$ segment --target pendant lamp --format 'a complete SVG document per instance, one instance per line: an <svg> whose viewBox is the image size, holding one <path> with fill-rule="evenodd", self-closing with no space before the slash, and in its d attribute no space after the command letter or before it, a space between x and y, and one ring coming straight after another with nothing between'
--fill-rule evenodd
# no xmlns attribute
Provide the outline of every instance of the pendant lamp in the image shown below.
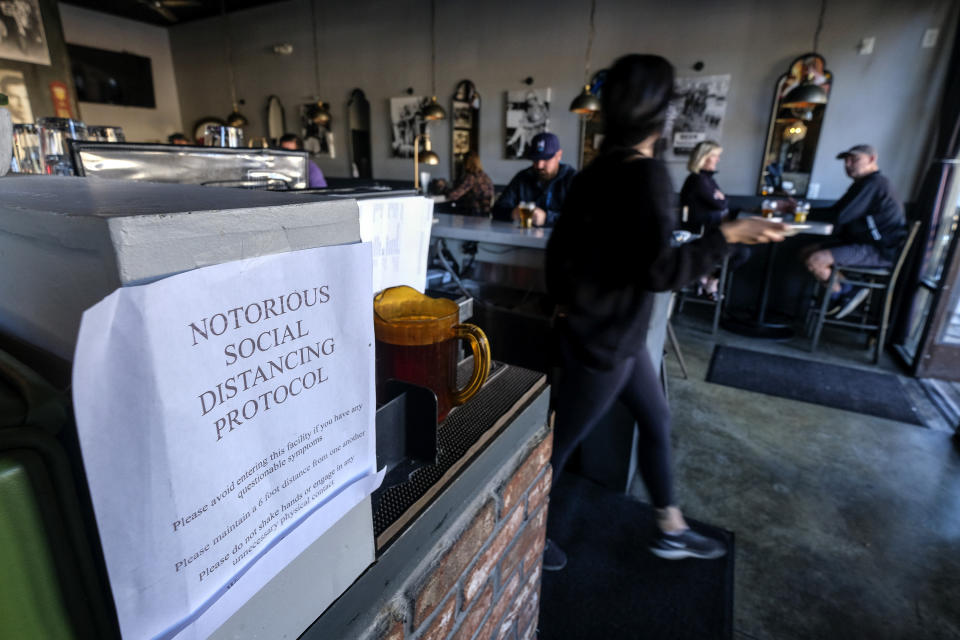
<svg viewBox="0 0 960 640"><path fill-rule="evenodd" d="M589 21L588 38L585 59L585 79L586 83L582 92L574 99L569 108L570 111L579 115L588 115L600 111L601 107L600 100L591 91L589 82L590 74L590 60L595 28L595 19L596 0L591 0L591 7Z"/></svg>
<svg viewBox="0 0 960 640"><path fill-rule="evenodd" d="M812 82L812 75L806 78L798 85L792 89L786 94L781 102L782 107L794 109L806 107L810 105L823 104L827 104L827 93L822 87Z"/></svg>
<svg viewBox="0 0 960 640"><path fill-rule="evenodd" d="M316 103L307 107L305 116L311 122L321 127L328 127L332 118L328 103L319 99L320 91L320 73L318 45L318 29L316 15L315 0L310 0L312 41L312 46L314 73L315 91L314 99Z"/></svg>
<svg viewBox="0 0 960 640"><path fill-rule="evenodd" d="M431 90L432 95L431 102L422 110L421 114L424 119L430 121L442 120L446 118L446 112L437 101L436 94L436 28L435 24L436 0L431 0Z"/></svg>
<svg viewBox="0 0 960 640"><path fill-rule="evenodd" d="M223 23L224 35L224 40L228 69L233 110L225 119L227 125L233 127L241 128L248 124L248 120L239 110L236 92L236 87L230 34L228 20L226 10L226 0L221 0L221 11Z"/></svg>
<svg viewBox="0 0 960 640"><path fill-rule="evenodd" d="M814 105L825 105L829 99L827 93L820 85L816 83L814 74L811 72L802 78L799 84L791 89L781 100L781 107L795 109L809 108ZM817 54L819 37L822 29L827 0L822 0L818 22L814 35L813 48L813 54Z"/></svg>

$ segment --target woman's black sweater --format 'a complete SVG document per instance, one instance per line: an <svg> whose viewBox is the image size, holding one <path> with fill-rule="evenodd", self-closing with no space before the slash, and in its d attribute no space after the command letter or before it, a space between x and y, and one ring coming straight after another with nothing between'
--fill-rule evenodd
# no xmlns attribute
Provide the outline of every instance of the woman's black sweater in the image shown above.
<svg viewBox="0 0 960 640"><path fill-rule="evenodd" d="M714 178L715 172L702 170L698 173L692 173L687 176L680 193L680 205L688 207L688 219L683 227L698 234L702 228L716 227L721 223L727 211L727 204L725 199L715 197L716 192L720 190Z"/></svg>
<svg viewBox="0 0 960 640"><path fill-rule="evenodd" d="M727 243L718 228L711 228L698 240L676 247L672 246L672 233L677 227L676 202L668 172L661 162L625 152L602 155L574 179L547 247L546 272L548 291L566 316L557 326L581 360L592 367L609 368L644 349L654 292L680 288L709 272L727 251Z"/></svg>

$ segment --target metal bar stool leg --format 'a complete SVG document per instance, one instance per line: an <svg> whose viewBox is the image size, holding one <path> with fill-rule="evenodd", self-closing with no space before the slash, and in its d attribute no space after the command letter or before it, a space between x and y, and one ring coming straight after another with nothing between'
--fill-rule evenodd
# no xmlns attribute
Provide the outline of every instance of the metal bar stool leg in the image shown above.
<svg viewBox="0 0 960 640"><path fill-rule="evenodd" d="M831 295L834 286L838 280L839 272L837 266L834 264L829 281L825 284L825 288L815 324L811 341L810 351L815 352L819 341Z"/></svg>
<svg viewBox="0 0 960 640"><path fill-rule="evenodd" d="M729 276L728 270L729 256L726 256L722 262L717 293L717 298L714 310L712 329L712 336L715 337L718 332L719 323L724 303L727 293L728 285L727 281Z"/></svg>
<svg viewBox="0 0 960 640"><path fill-rule="evenodd" d="M672 348L677 358L684 379L688 379L688 376L685 362L680 349L679 344L672 326L672 322L668 320L667 325L667 335Z"/></svg>

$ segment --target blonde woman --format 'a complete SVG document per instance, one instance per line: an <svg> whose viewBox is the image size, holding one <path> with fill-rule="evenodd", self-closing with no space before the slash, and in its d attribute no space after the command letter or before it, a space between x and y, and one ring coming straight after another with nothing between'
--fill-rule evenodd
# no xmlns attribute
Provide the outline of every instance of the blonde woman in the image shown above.
<svg viewBox="0 0 960 640"><path fill-rule="evenodd" d="M698 233L718 226L727 219L732 219L725 196L714 178L718 162L723 149L717 141L707 140L698 144L692 152L688 164L689 174L682 187L680 197L681 206L686 207L687 219L681 224L688 230ZM735 245L731 248L728 269L732 271L746 262L750 254L749 248L743 245ZM700 293L714 300L718 297L718 279L714 273L700 278Z"/></svg>
<svg viewBox="0 0 960 640"><path fill-rule="evenodd" d="M726 198L714 178L720 156L723 150L719 143L710 140L699 143L692 152L688 164L689 175L682 186L680 197L682 207L687 207L687 220L684 226L697 233L703 229L718 226L724 219L728 212Z"/></svg>

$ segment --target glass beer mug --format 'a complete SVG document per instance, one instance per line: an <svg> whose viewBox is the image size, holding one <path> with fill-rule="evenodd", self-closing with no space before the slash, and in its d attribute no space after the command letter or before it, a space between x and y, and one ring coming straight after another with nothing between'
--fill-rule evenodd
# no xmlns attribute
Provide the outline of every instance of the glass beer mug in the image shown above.
<svg viewBox="0 0 960 640"><path fill-rule="evenodd" d="M374 323L376 342L376 376L378 392L383 389L387 379L397 379L429 388L436 394L438 402L438 422L443 420L454 406L462 405L479 390L489 374L491 357L488 341L483 331L475 325L459 323L459 307L453 300L431 298L406 285L387 289L374 297ZM463 388L457 388L458 339L466 340L473 354L473 370L469 380Z"/></svg>

